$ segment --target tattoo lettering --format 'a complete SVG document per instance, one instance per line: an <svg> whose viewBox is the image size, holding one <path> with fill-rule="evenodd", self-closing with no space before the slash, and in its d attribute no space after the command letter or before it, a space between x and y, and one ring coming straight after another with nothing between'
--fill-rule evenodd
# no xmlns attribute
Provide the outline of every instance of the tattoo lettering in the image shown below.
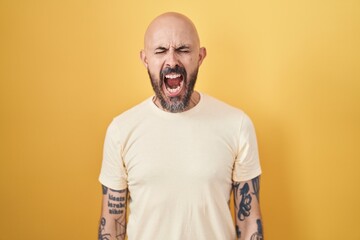
<svg viewBox="0 0 360 240"><path fill-rule="evenodd" d="M100 221L98 233L98 240L110 240L111 235L107 233L103 233L106 223L106 220L103 216Z"/></svg>
<svg viewBox="0 0 360 240"><path fill-rule="evenodd" d="M252 179L252 182L254 190L253 194L255 195L258 201L259 201L260 184L260 178L259 176L257 177Z"/></svg>
<svg viewBox="0 0 360 240"><path fill-rule="evenodd" d="M125 207L125 197L116 197L111 194L109 194L109 198L108 202L109 212L111 214L121 214L125 211L123 210Z"/></svg>
<svg viewBox="0 0 360 240"><path fill-rule="evenodd" d="M263 235L262 223L260 219L257 219L256 223L257 223L258 228L257 232L252 235L250 239L251 240L264 240Z"/></svg>
<svg viewBox="0 0 360 240"><path fill-rule="evenodd" d="M109 198L108 202L109 212L111 214L121 214L123 213L125 208L126 198L124 197L116 197L110 193L109 194ZM118 192L120 191L109 189L114 192ZM122 190L121 190L121 191L125 192Z"/></svg>
<svg viewBox="0 0 360 240"><path fill-rule="evenodd" d="M103 216L100 221L98 233L98 240L108 240L113 239L120 240L124 240L126 236L126 218L125 213L127 197L126 194L127 189L119 190L115 190L102 185L102 191L104 195L107 195L107 206L109 214L116 215L105 219ZM106 234L105 230L106 221L110 222L110 226L111 232Z"/></svg>

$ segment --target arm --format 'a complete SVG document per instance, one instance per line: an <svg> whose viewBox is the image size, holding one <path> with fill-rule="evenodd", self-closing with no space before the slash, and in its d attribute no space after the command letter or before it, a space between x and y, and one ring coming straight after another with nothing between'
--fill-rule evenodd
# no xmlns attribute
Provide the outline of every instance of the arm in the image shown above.
<svg viewBox="0 0 360 240"><path fill-rule="evenodd" d="M261 215L260 210L259 199L260 179L260 175L248 181L242 182L234 182L233 186L235 205L236 231L238 240L264 240L263 233Z"/></svg>
<svg viewBox="0 0 360 240"><path fill-rule="evenodd" d="M99 225L98 236L98 240L125 240L126 230L126 207L127 193L127 189L119 190L114 190L107 187L103 185L102 187L103 191L102 204L102 211Z"/></svg>

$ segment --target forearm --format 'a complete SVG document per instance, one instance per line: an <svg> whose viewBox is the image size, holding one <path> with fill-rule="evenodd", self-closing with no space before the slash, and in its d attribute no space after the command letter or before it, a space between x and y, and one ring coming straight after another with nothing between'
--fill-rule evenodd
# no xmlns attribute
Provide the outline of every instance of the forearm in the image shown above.
<svg viewBox="0 0 360 240"><path fill-rule="evenodd" d="M238 240L262 240L264 239L263 234L262 223L261 216L259 215L249 218L248 218L243 221L237 221L236 225L237 237Z"/></svg>
<svg viewBox="0 0 360 240"><path fill-rule="evenodd" d="M235 182L233 185L234 197L235 201L236 231L238 240L264 240L263 232L261 215L259 201L259 176L249 181L243 182Z"/></svg>
<svg viewBox="0 0 360 240"><path fill-rule="evenodd" d="M103 186L103 200L102 211L99 225L98 236L98 240L125 240L126 232L126 207L127 191L126 189L122 190L113 190Z"/></svg>

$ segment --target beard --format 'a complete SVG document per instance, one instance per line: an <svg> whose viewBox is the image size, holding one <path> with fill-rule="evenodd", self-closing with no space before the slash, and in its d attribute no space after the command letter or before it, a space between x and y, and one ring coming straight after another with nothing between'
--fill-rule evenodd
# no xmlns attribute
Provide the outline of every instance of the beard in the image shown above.
<svg viewBox="0 0 360 240"><path fill-rule="evenodd" d="M187 74L186 69L182 67L177 66L174 68L167 68L161 71L159 75L160 79L153 75L148 68L148 74L151 81L151 84L155 94L156 98L159 99L162 108L169 112L176 113L185 111L189 105L191 98L195 85L197 79L198 71L198 67L189 75L189 79L187 79ZM167 97L163 91L163 86L165 80L164 75L170 73L180 73L183 77L185 91L181 96L171 97Z"/></svg>

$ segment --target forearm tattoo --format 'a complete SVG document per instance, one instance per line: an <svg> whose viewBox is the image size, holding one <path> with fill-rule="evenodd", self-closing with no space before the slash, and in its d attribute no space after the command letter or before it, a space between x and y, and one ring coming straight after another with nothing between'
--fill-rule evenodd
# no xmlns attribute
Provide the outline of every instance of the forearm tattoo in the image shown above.
<svg viewBox="0 0 360 240"><path fill-rule="evenodd" d="M240 183L234 183L234 191L235 199L241 198L240 199L239 205L236 205L237 214L237 218L241 221L246 220L244 219L250 215L251 207L252 197L249 191L250 190L249 185L248 183L245 183L241 189L240 187Z"/></svg>
<svg viewBox="0 0 360 240"><path fill-rule="evenodd" d="M252 184L253 192L250 191L250 187L249 183L240 184L239 182L233 182L233 188L235 199L235 204L236 216L238 220L243 221L250 216L251 212L251 206L254 195L259 203L260 180L259 176L253 179L252 179L250 184ZM256 220L257 228L257 232L252 234L250 240L263 240L263 234L261 218ZM242 234L240 227L236 224L236 234L238 239L240 239Z"/></svg>
<svg viewBox="0 0 360 240"><path fill-rule="evenodd" d="M253 193L256 197L259 202L260 198L259 200L260 183L260 177L255 177L257 178L253 178L252 181L254 191Z"/></svg>
<svg viewBox="0 0 360 240"><path fill-rule="evenodd" d="M236 234L238 239L242 238L241 237L241 231L238 225L236 225Z"/></svg>
<svg viewBox="0 0 360 240"><path fill-rule="evenodd" d="M110 240L111 235L108 233L103 233L105 228L106 222L106 220L103 216L100 221L98 232L98 240Z"/></svg>
<svg viewBox="0 0 360 240"><path fill-rule="evenodd" d="M126 206L126 197L123 196L119 197L114 197L113 195L109 194L109 200L108 204L109 208L109 213L112 214L123 214L119 218L115 219L116 237L117 240L120 240L125 239L126 231L126 217L123 215L125 210ZM123 193L127 190L113 190L111 191L119 193ZM111 200L112 202L109 201Z"/></svg>
<svg viewBox="0 0 360 240"><path fill-rule="evenodd" d="M126 204L127 197L123 195L122 196L118 196L118 194L113 194L116 193L125 193L127 189L121 190L115 190L108 188L107 187L103 185L102 187L102 191L103 195L107 195L108 193L108 203L107 201L108 213L111 215L121 215L117 218L115 218L115 237L117 240L121 240L125 239L126 231L126 218L124 214L125 214ZM109 233L103 233L106 223L106 219L102 217L99 227L99 234L98 239L101 240L109 240L111 236Z"/></svg>
<svg viewBox="0 0 360 240"><path fill-rule="evenodd" d="M237 213L237 217L240 221L244 221L246 217L250 216L251 210L251 204L253 199L252 195L256 196L257 201L259 201L260 182L260 178L259 176L251 180L252 186L254 190L254 192L250 192L250 187L248 183L247 182L243 184L243 186L238 182L234 182L233 185L233 189L235 198L235 205Z"/></svg>
<svg viewBox="0 0 360 240"><path fill-rule="evenodd" d="M256 224L257 222L257 232L256 232L251 236L250 240L264 240L263 236L262 223L260 219L257 219Z"/></svg>

